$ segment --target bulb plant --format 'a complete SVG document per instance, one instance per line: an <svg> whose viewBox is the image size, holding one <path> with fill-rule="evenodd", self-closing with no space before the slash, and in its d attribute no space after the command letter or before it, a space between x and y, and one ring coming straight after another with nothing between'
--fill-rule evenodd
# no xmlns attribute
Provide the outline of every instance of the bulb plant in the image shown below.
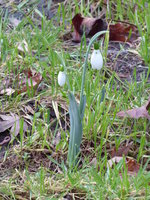
<svg viewBox="0 0 150 200"><path fill-rule="evenodd" d="M73 167L76 166L79 160L78 158L80 151L80 146L82 138L83 126L83 120L86 103L86 97L84 94L84 90L85 80L86 70L88 63L88 58L91 47L97 38L102 35L108 33L108 31L102 31L97 33L91 38L87 50L83 67L82 80L80 97L80 101L79 106L77 103L75 97L71 91L70 92L70 87L68 79L66 79L66 70L64 62L63 61L64 71L60 71L58 75L58 83L61 87L62 86L64 85L66 80L67 80L68 88L69 88L68 92L69 100L69 105L70 125L70 137L69 144L68 157L68 161L69 167ZM94 50L91 56L91 63L92 69L100 70L102 68L103 64L103 59L99 49L99 47L96 43L94 46Z"/></svg>

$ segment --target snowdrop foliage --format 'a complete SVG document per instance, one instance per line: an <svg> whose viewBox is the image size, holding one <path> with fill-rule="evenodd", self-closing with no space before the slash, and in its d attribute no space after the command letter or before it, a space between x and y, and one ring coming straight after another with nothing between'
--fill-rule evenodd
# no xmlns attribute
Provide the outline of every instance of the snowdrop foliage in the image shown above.
<svg viewBox="0 0 150 200"><path fill-rule="evenodd" d="M103 58L100 52L100 50L97 50L95 48L91 56L91 63L92 69L95 69L100 70L102 68L103 64Z"/></svg>
<svg viewBox="0 0 150 200"><path fill-rule="evenodd" d="M66 81L66 76L65 72L60 71L58 75L58 83L60 86L64 86L64 85Z"/></svg>

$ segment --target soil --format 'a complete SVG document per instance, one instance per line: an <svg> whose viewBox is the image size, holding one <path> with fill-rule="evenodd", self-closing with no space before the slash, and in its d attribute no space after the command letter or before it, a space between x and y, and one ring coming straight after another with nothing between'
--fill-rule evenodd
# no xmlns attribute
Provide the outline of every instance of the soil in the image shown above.
<svg viewBox="0 0 150 200"><path fill-rule="evenodd" d="M147 77L147 81L150 82L150 80L149 67L145 65L144 60L140 57L138 53L134 52L134 46L128 43L114 42L110 42L109 45L108 49L107 62L107 68L108 66L111 70L116 72L119 77L122 81L126 81L130 83L135 81L137 82L141 82L143 78Z"/></svg>

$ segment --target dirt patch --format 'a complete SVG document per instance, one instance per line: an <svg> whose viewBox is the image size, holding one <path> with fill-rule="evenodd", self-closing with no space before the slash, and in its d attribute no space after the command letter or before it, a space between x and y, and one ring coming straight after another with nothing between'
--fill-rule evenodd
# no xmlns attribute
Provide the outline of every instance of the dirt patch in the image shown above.
<svg viewBox="0 0 150 200"><path fill-rule="evenodd" d="M115 42L110 42L109 45L108 49L107 62L107 68L108 66L111 70L116 72L119 77L122 81L134 82L134 81L139 82L141 82L144 77L144 80L147 76L147 81L150 82L150 80L149 67L145 65L144 61L142 59L138 53L139 52L134 51L134 47L127 43Z"/></svg>

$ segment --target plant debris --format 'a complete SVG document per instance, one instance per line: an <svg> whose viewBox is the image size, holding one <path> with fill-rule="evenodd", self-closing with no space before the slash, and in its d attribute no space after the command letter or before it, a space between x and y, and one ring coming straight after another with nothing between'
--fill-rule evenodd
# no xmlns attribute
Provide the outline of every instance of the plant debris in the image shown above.
<svg viewBox="0 0 150 200"><path fill-rule="evenodd" d="M138 164L135 160L130 158L126 158L125 161L127 172L127 173L129 176L132 175L137 175L137 172L138 174L140 168L140 164ZM112 168L114 164L118 164L119 162L123 161L123 157L116 156L112 158L113 159L108 160L107 165L107 169Z"/></svg>
<svg viewBox="0 0 150 200"><path fill-rule="evenodd" d="M9 129L10 129L11 137L12 138L18 135L20 131L20 117L18 115L11 113L11 115L8 115L0 114L0 119L1 117L0 124L0 133L5 131ZM23 127L23 131L26 132L28 128L27 124L24 120Z"/></svg>
<svg viewBox="0 0 150 200"><path fill-rule="evenodd" d="M124 111L119 111L121 112L117 113L117 116L122 117L128 117L137 119L142 118L148 118L146 119L150 120L150 116L148 111L150 107L150 96L149 99L146 104L138 108L135 108L130 110Z"/></svg>
<svg viewBox="0 0 150 200"><path fill-rule="evenodd" d="M74 27L73 40L75 42L80 42L81 40L81 36L82 36L84 32L86 37L91 37L97 33L97 32L109 29L109 40L112 41L130 42L131 43L136 40L139 36L137 27L135 25L124 22L119 22L121 23L107 25L107 22L100 18L94 18L82 17L82 15L78 13L78 14L75 15L72 20L72 23Z"/></svg>
<svg viewBox="0 0 150 200"><path fill-rule="evenodd" d="M18 92L19 94L23 92L25 92L29 89L36 89L42 80L42 76L39 71L38 73L33 70L32 71L30 70L27 71L27 75L24 79L23 77L23 80L19 81L19 87Z"/></svg>

